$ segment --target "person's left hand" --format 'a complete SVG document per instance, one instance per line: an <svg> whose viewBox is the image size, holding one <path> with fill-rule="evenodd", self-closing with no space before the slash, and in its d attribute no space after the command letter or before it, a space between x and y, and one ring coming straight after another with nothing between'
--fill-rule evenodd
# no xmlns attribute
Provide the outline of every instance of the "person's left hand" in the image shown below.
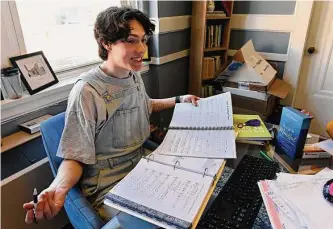
<svg viewBox="0 0 333 229"><path fill-rule="evenodd" d="M182 96L181 97L181 102L184 103L191 103L195 106L198 106L198 102L196 101L200 100L200 97L198 97L194 95L184 95Z"/></svg>

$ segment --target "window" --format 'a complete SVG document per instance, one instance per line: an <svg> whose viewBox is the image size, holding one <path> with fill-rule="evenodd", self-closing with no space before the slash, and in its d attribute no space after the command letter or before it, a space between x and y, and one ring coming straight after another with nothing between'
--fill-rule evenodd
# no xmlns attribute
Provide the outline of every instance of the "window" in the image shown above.
<svg viewBox="0 0 333 229"><path fill-rule="evenodd" d="M99 61L97 44L94 38L93 31L94 24L97 14L101 11L111 6L120 6L122 0L94 1L30 1L18 0L16 4L22 30L27 53L29 53L42 50L49 61L54 71L64 70L80 66Z"/></svg>

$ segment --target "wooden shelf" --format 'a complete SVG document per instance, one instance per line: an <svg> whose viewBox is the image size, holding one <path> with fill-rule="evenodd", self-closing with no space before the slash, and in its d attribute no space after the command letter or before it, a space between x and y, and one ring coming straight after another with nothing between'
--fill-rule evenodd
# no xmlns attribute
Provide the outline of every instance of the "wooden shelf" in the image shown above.
<svg viewBox="0 0 333 229"><path fill-rule="evenodd" d="M231 18L224 15L214 14L207 14L206 17L206 19L213 20L227 20Z"/></svg>
<svg viewBox="0 0 333 229"><path fill-rule="evenodd" d="M189 93L199 96L203 93L203 84L212 79L202 79L203 71L206 73L208 67L211 68L211 64L207 65L207 61L206 57L211 57L220 56L215 60L221 60L221 65L225 67L228 57L227 52L229 45L231 29L231 15L226 16L222 11L225 6L221 1L215 1L215 11L208 13L207 10L207 1L192 1L191 33L189 71L189 85L188 89ZM211 42L211 38L214 40L213 44L217 44L222 47L205 48L206 44ZM227 5L229 13L233 12L233 0L231 0ZM218 26L217 29L213 29L213 35L209 26ZM218 37L216 35L216 31L218 31ZM207 34L210 29L209 37Z"/></svg>
<svg viewBox="0 0 333 229"><path fill-rule="evenodd" d="M23 131L20 131L1 139L1 153L3 153L18 146L23 144L36 138L40 136L42 135L40 134L42 133L38 132L34 134L30 134Z"/></svg>
<svg viewBox="0 0 333 229"><path fill-rule="evenodd" d="M212 48L205 48L204 50L205 52L214 51L222 51L227 50L227 47L216 47Z"/></svg>
<svg viewBox="0 0 333 229"><path fill-rule="evenodd" d="M205 81L210 81L215 79L216 77L215 76L212 78L203 78L200 80Z"/></svg>

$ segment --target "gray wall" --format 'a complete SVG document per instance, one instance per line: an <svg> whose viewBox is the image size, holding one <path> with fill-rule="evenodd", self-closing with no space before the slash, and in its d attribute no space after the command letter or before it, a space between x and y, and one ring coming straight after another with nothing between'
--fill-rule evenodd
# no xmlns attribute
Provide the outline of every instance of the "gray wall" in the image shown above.
<svg viewBox="0 0 333 229"><path fill-rule="evenodd" d="M229 49L232 49L236 50L242 47L248 40L252 39L256 51L261 52L284 54L288 54L288 49L291 36L290 32L280 32L262 31L246 30L248 29L241 30L235 29L231 31L230 40L230 44ZM255 14L278 15L292 15L294 14L296 2L294 1L235 1L234 3L233 14ZM283 76L285 62L273 61L277 67L277 76L282 79Z"/></svg>
<svg viewBox="0 0 333 229"><path fill-rule="evenodd" d="M150 65L150 69L145 78L146 89L151 98L165 98L172 97L179 95L187 94L188 88L188 84L189 56L159 65ZM185 30L156 34L152 38L150 46L152 57L160 58L164 56L185 50L190 48L190 29L185 29ZM192 7L192 1L151 1L150 4L149 11L150 17L158 18L179 16L186 15L191 15ZM162 127L168 127L173 113L173 108L159 113L153 114L152 118L154 122L158 124ZM148 88L153 85L153 89Z"/></svg>
<svg viewBox="0 0 333 229"><path fill-rule="evenodd" d="M291 15L294 13L295 7L295 1L235 1L234 4L233 13L236 14L261 14L280 15Z"/></svg>

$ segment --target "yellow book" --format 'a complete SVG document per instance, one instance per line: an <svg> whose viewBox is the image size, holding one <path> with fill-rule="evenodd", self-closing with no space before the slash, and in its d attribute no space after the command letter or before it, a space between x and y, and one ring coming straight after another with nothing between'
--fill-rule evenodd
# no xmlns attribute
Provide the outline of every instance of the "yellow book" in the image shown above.
<svg viewBox="0 0 333 229"><path fill-rule="evenodd" d="M233 121L234 127L236 132L238 132L238 135L236 140L247 140L254 141L252 140L258 141L271 140L272 138L271 134L269 132L261 119L258 115L242 115L234 114L233 117ZM246 121L253 120L251 119L256 119L260 120L261 125L259 126L243 126L242 128L238 128L238 124L241 123L245 123Z"/></svg>

